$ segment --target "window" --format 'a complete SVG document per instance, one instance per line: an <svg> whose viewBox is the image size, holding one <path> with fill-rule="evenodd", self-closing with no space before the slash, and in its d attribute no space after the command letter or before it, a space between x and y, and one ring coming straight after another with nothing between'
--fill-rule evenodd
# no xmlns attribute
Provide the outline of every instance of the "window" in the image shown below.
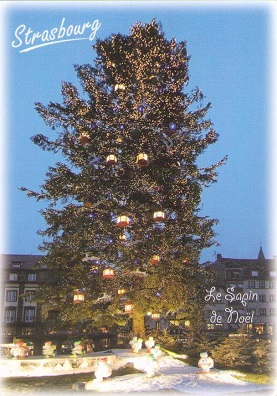
<svg viewBox="0 0 277 396"><path fill-rule="evenodd" d="M254 288L255 288L255 281L248 281L248 287L249 289Z"/></svg>
<svg viewBox="0 0 277 396"><path fill-rule="evenodd" d="M25 301L31 302L36 296L36 294L35 290L26 290L25 293Z"/></svg>
<svg viewBox="0 0 277 396"><path fill-rule="evenodd" d="M18 281L18 274L16 273L10 273L9 276L9 281Z"/></svg>
<svg viewBox="0 0 277 396"><path fill-rule="evenodd" d="M5 311L5 322L15 322L16 318L16 310L12 308L7 308Z"/></svg>
<svg viewBox="0 0 277 396"><path fill-rule="evenodd" d="M269 315L276 315L276 308L269 308Z"/></svg>
<svg viewBox="0 0 277 396"><path fill-rule="evenodd" d="M23 263L21 262L12 262L12 267L15 268L21 268Z"/></svg>
<svg viewBox="0 0 277 396"><path fill-rule="evenodd" d="M6 295L6 301L9 302L16 302L17 300L17 290L7 290Z"/></svg>
<svg viewBox="0 0 277 396"><path fill-rule="evenodd" d="M259 284L259 288L265 288L265 281L260 281Z"/></svg>
<svg viewBox="0 0 277 396"><path fill-rule="evenodd" d="M259 302L266 302L266 295L259 295Z"/></svg>
<svg viewBox="0 0 277 396"><path fill-rule="evenodd" d="M273 281L269 281L268 284L269 289L270 288L274 288L274 282Z"/></svg>
<svg viewBox="0 0 277 396"><path fill-rule="evenodd" d="M276 300L276 295L274 294L270 294L269 297L269 302L275 302Z"/></svg>
<svg viewBox="0 0 277 396"><path fill-rule="evenodd" d="M29 273L27 279L29 281L36 281L37 276L36 275L35 273Z"/></svg>
<svg viewBox="0 0 277 396"><path fill-rule="evenodd" d="M276 271L270 271L270 276L272 277L276 277Z"/></svg>
<svg viewBox="0 0 277 396"><path fill-rule="evenodd" d="M258 271L251 271L251 275L254 277L257 277L258 275Z"/></svg>
<svg viewBox="0 0 277 396"><path fill-rule="evenodd" d="M266 308L260 308L259 311L260 316L266 316Z"/></svg>
<svg viewBox="0 0 277 396"><path fill-rule="evenodd" d="M26 308L24 312L24 321L27 322L34 322L35 320L35 309L33 308Z"/></svg>

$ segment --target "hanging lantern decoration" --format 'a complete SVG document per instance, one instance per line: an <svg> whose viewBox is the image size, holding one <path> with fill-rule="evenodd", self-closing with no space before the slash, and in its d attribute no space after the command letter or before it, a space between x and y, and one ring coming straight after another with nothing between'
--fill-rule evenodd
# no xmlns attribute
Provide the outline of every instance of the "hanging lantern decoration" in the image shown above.
<svg viewBox="0 0 277 396"><path fill-rule="evenodd" d="M124 309L126 314L128 314L132 312L134 305L130 302L126 302L125 305Z"/></svg>
<svg viewBox="0 0 277 396"><path fill-rule="evenodd" d="M81 133L78 139L80 140L78 141L82 144L86 144L90 142L90 138L89 134L85 133Z"/></svg>
<svg viewBox="0 0 277 396"><path fill-rule="evenodd" d="M146 166L148 163L148 155L145 153L141 153L139 154L138 155L136 161L137 165L142 166Z"/></svg>
<svg viewBox="0 0 277 396"><path fill-rule="evenodd" d="M120 91L125 91L126 88L124 84L116 84L114 88L115 92Z"/></svg>
<svg viewBox="0 0 277 396"><path fill-rule="evenodd" d="M106 164L109 165L115 165L117 162L117 157L115 155L111 154L107 156L106 160Z"/></svg>
<svg viewBox="0 0 277 396"><path fill-rule="evenodd" d="M154 255L150 260L150 261L149 263L153 265L155 265L159 263L160 261L160 256L158 255Z"/></svg>
<svg viewBox="0 0 277 396"><path fill-rule="evenodd" d="M84 207L88 208L92 207L92 202L91 202L88 200L84 202Z"/></svg>
<svg viewBox="0 0 277 396"><path fill-rule="evenodd" d="M73 303L75 304L80 303L84 301L84 293L79 290L80 289L75 289L73 292Z"/></svg>
<svg viewBox="0 0 277 396"><path fill-rule="evenodd" d="M114 278L115 274L113 269L111 268L105 268L103 271L103 278L106 279L110 279Z"/></svg>
<svg viewBox="0 0 277 396"><path fill-rule="evenodd" d="M117 221L117 226L121 227L122 228L123 228L129 225L130 221L129 217L124 215L120 215L122 216L118 216Z"/></svg>
<svg viewBox="0 0 277 396"><path fill-rule="evenodd" d="M160 319L160 313L154 312L155 313L152 313L151 317L153 318L151 319L158 320Z"/></svg>
<svg viewBox="0 0 277 396"><path fill-rule="evenodd" d="M161 211L155 211L153 215L153 217L154 221L158 222L166 220L165 219L165 212Z"/></svg>
<svg viewBox="0 0 277 396"><path fill-rule="evenodd" d="M126 290L124 289L118 289L118 293L117 291L118 295L122 295L126 293Z"/></svg>
<svg viewBox="0 0 277 396"><path fill-rule="evenodd" d="M125 240L126 242L126 238L127 239L125 234L123 234L119 236L120 241L124 242Z"/></svg>

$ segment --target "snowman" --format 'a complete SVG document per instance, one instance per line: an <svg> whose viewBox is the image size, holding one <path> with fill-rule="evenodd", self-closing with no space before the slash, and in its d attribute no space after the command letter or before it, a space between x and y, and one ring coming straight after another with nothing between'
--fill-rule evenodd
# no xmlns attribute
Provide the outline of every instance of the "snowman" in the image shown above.
<svg viewBox="0 0 277 396"><path fill-rule="evenodd" d="M153 354L149 354L147 357L147 359L144 370L146 371L146 374L148 378L151 378L155 376L158 372L160 368L159 362L156 360L154 355Z"/></svg>
<svg viewBox="0 0 277 396"><path fill-rule="evenodd" d="M21 341L19 341L11 348L10 353L14 358L26 358L28 354L28 349L26 348L26 344L25 344Z"/></svg>
<svg viewBox="0 0 277 396"><path fill-rule="evenodd" d="M101 382L106 378L110 377L112 373L112 367L111 365L107 363L107 358L101 358L98 362L98 366L94 374L95 374L95 378L96 377L94 381L97 382Z"/></svg>
<svg viewBox="0 0 277 396"><path fill-rule="evenodd" d="M142 348L142 344L143 340L141 338L133 337L133 338L130 342L130 344L132 348L135 353L138 353L141 348Z"/></svg>
<svg viewBox="0 0 277 396"><path fill-rule="evenodd" d="M42 349L44 350L42 352L45 357L45 358L49 358L49 356L55 357L53 356L55 356L56 346L50 341L46 341Z"/></svg>
<svg viewBox="0 0 277 396"><path fill-rule="evenodd" d="M74 356L80 355L84 355L85 354L84 347L81 341L76 341L75 343L74 341L74 346L71 351L71 354Z"/></svg>
<svg viewBox="0 0 277 396"><path fill-rule="evenodd" d="M149 335L148 340L145 341L145 345L147 349L147 353L150 353L152 347L153 348L155 344L155 342L152 336L150 336Z"/></svg>
<svg viewBox="0 0 277 396"><path fill-rule="evenodd" d="M211 368L213 368L214 364L214 362L212 358L208 356L208 353L206 352L201 352L200 354L200 358L198 362L198 367L200 367L202 371L202 373L209 373Z"/></svg>
<svg viewBox="0 0 277 396"><path fill-rule="evenodd" d="M162 352L160 346L160 344L156 344L153 348L151 348L150 352L155 358L156 360L160 355L161 357Z"/></svg>

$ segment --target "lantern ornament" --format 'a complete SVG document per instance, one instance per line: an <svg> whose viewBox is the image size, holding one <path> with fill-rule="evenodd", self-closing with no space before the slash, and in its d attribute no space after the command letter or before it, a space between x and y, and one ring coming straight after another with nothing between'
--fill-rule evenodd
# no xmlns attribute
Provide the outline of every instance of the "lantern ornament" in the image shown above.
<svg viewBox="0 0 277 396"><path fill-rule="evenodd" d="M130 302L126 302L125 305L124 309L126 314L128 314L132 312L134 305Z"/></svg>
<svg viewBox="0 0 277 396"><path fill-rule="evenodd" d="M115 92L119 90L119 91L122 90L120 91L125 91L126 88L124 84L116 84L114 88L114 90Z"/></svg>
<svg viewBox="0 0 277 396"><path fill-rule="evenodd" d="M118 293L117 291L118 295L122 295L126 293L126 290L124 289L118 289Z"/></svg>
<svg viewBox="0 0 277 396"><path fill-rule="evenodd" d="M118 216L117 221L117 226L121 227L122 228L123 228L129 225L130 221L129 217L125 215L120 215L122 216Z"/></svg>
<svg viewBox="0 0 277 396"><path fill-rule="evenodd" d="M115 155L111 154L107 156L106 160L106 164L109 165L115 165L117 162L117 157Z"/></svg>
<svg viewBox="0 0 277 396"><path fill-rule="evenodd" d="M139 153L136 159L136 162L138 166L146 166L148 163L148 155L145 153Z"/></svg>
<svg viewBox="0 0 277 396"><path fill-rule="evenodd" d="M151 319L158 320L160 319L160 313L154 312L155 313L152 313L151 317L153 318Z"/></svg>
<svg viewBox="0 0 277 396"><path fill-rule="evenodd" d="M126 242L126 238L127 239L125 234L123 234L119 236L120 241L124 242L125 240Z"/></svg>
<svg viewBox="0 0 277 396"><path fill-rule="evenodd" d="M84 207L89 208L91 208L93 206L92 202L91 202L88 200L84 202Z"/></svg>
<svg viewBox="0 0 277 396"><path fill-rule="evenodd" d="M73 303L76 304L80 303L84 301L84 293L79 290L80 289L75 289L73 293Z"/></svg>
<svg viewBox="0 0 277 396"><path fill-rule="evenodd" d="M85 133L81 133L78 139L80 140L78 141L82 144L86 144L90 142L90 138L89 134L84 132Z"/></svg>
<svg viewBox="0 0 277 396"><path fill-rule="evenodd" d="M154 255L150 260L150 261L149 263L154 265L159 263L160 261L160 256L158 255Z"/></svg>
<svg viewBox="0 0 277 396"><path fill-rule="evenodd" d="M154 221L159 222L165 220L165 212L161 211L155 211L153 215L153 217Z"/></svg>
<svg viewBox="0 0 277 396"><path fill-rule="evenodd" d="M103 271L103 278L106 279L110 279L114 278L115 274L113 269L111 268L105 268Z"/></svg>

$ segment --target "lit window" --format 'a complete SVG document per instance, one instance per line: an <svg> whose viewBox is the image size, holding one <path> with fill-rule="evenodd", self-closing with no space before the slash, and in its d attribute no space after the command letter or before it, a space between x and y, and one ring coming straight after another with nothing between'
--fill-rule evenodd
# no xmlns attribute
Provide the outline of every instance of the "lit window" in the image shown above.
<svg viewBox="0 0 277 396"><path fill-rule="evenodd" d="M18 279L18 274L16 273L10 273L9 276L9 281L17 281Z"/></svg>
<svg viewBox="0 0 277 396"><path fill-rule="evenodd" d="M17 290L7 290L6 295L6 301L9 302L16 302L17 300Z"/></svg>

